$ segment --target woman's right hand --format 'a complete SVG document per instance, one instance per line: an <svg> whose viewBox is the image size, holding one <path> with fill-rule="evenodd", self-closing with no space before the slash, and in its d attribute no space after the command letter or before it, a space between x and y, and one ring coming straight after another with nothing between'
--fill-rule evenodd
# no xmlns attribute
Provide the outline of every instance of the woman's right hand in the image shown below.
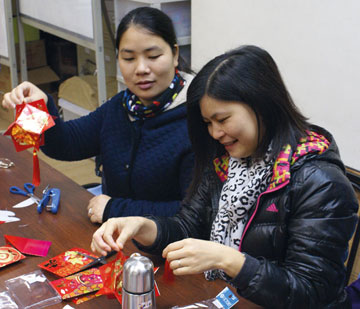
<svg viewBox="0 0 360 309"><path fill-rule="evenodd" d="M22 104L23 102L28 103L42 99L44 99L46 104L48 99L46 94L36 86L29 82L25 81L14 88L11 92L5 93L4 98L3 96L2 106L7 109L14 109L17 104Z"/></svg>
<svg viewBox="0 0 360 309"><path fill-rule="evenodd" d="M112 218L106 221L94 234L92 239L91 248L92 251L102 255L105 255L112 250L120 251L129 239L134 239L143 245L148 246L154 243L157 235L157 227L155 222L149 219L142 217L125 217L121 218Z"/></svg>

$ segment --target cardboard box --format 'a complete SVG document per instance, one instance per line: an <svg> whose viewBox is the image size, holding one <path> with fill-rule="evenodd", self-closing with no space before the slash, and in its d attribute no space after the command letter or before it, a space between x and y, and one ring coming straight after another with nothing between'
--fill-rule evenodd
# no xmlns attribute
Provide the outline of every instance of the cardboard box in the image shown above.
<svg viewBox="0 0 360 309"><path fill-rule="evenodd" d="M48 59L48 64L56 73L60 77L61 81L63 81L72 76L77 75L77 65L76 44L59 38L46 39L46 48L49 56Z"/></svg>
<svg viewBox="0 0 360 309"><path fill-rule="evenodd" d="M59 76L48 66L44 66L39 68L28 70L28 80L36 85L40 87L43 85L59 81Z"/></svg>
<svg viewBox="0 0 360 309"><path fill-rule="evenodd" d="M0 130L2 132L4 132L8 127L14 120L15 119L15 115L14 110L8 110L4 109L1 105L0 110L0 125L1 123ZM1 94L0 96L1 98Z"/></svg>
<svg viewBox="0 0 360 309"><path fill-rule="evenodd" d="M98 98L97 81L97 77L92 75L87 75L83 76L74 76L68 79L60 84L58 96L73 104L75 104L87 110L94 111L98 106ZM117 93L117 85L115 77L107 77L106 79L107 97L109 98L113 96Z"/></svg>
<svg viewBox="0 0 360 309"><path fill-rule="evenodd" d="M40 85L53 82L59 81L59 78L55 72L48 66L44 66L39 68L28 70L28 80L36 85ZM0 65L0 92L7 92L11 90L11 83L10 68L4 65ZM19 71L18 76L19 81L22 79Z"/></svg>
<svg viewBox="0 0 360 309"><path fill-rule="evenodd" d="M44 66L39 68L28 70L28 80L36 85L45 92L50 93L52 92L52 86L51 88L52 83L56 83L59 81L59 77L55 73L49 66ZM3 96L7 92L11 91L11 83L10 68L1 64L0 69L0 102L2 102ZM13 111L10 111L3 108L0 103L0 118L7 120L12 122L14 120L14 116ZM18 77L20 81L20 73L18 73Z"/></svg>
<svg viewBox="0 0 360 309"><path fill-rule="evenodd" d="M28 70L36 68L43 67L47 65L46 53L44 40L34 40L36 41L32 41L26 42L26 54L27 68ZM17 43L16 45L16 52L17 62L18 68L20 68L20 64L19 47Z"/></svg>
<svg viewBox="0 0 360 309"><path fill-rule="evenodd" d="M107 76L115 77L117 72L116 73L117 67L117 62L116 49L113 43L113 40L103 17L103 32L105 63L105 71ZM95 73L96 69L96 60L95 51L85 47L77 45L77 62L79 75L91 75Z"/></svg>

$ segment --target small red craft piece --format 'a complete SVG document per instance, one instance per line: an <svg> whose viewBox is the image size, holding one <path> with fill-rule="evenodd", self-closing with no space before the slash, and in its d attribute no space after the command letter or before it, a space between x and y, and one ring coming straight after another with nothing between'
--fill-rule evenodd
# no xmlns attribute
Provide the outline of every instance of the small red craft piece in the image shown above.
<svg viewBox="0 0 360 309"><path fill-rule="evenodd" d="M164 281L168 283L174 282L175 280L175 279L172 269L171 270L170 265L168 261L169 260L165 260L165 266L163 276Z"/></svg>
<svg viewBox="0 0 360 309"><path fill-rule="evenodd" d="M16 106L16 110L15 121L9 126L4 135L10 135L17 151L21 151L33 147L33 178L32 183L37 187L40 183L40 173L37 152L40 146L44 145L44 138L43 133L48 129L55 125L53 118L49 113L44 100L40 100L30 103L23 103Z"/></svg>

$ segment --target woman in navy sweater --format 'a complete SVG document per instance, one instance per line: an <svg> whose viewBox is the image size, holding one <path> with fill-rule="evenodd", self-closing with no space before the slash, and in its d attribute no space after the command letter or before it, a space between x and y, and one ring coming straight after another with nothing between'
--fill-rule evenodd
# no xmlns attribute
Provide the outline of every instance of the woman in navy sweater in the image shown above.
<svg viewBox="0 0 360 309"><path fill-rule="evenodd" d="M193 76L179 71L179 50L173 25L171 19L159 10L147 7L142 7L129 12L120 23L117 30L116 45L118 49L118 61L127 89L119 93L88 115L74 120L63 122L59 117L55 119L56 125L45 133L45 144L41 150L50 157L60 160L71 161L100 156L103 168L102 186L103 194L92 198L88 205L88 215L91 221L101 223L112 217L142 215L172 216L176 213L190 181L190 176L193 165L193 156L186 126L186 111L185 102L187 88ZM59 116L53 100L30 82L24 82L4 96L2 105L7 108L14 108L16 104L44 99L51 115Z"/></svg>

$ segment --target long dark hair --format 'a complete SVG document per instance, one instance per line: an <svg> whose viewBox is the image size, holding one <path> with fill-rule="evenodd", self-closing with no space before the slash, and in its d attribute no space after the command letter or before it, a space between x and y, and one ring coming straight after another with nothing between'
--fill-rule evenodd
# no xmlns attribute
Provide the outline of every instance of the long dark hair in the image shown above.
<svg viewBox="0 0 360 309"><path fill-rule="evenodd" d="M194 194L205 170L213 159L225 153L224 147L209 135L207 127L202 118L200 108L200 100L205 96L224 101L237 101L248 105L256 114L259 130L262 129L263 135L252 158L259 158L264 156L272 141L272 157L276 156L284 145L289 144L293 147L297 145L299 138L305 135L310 125L295 105L282 79L276 64L268 52L256 46L242 46L216 57L206 64L199 72L190 85L187 94L187 117L189 134L195 155L195 164L194 177L189 189L190 197Z"/></svg>
<svg viewBox="0 0 360 309"><path fill-rule="evenodd" d="M158 36L162 38L170 47L174 55L176 50L177 40L175 31L173 23L169 16L160 10L154 8L148 7L140 7L131 11L124 16L119 24L117 29L116 40L116 49L118 50L121 39L126 30L130 29L130 26L135 25L141 27L145 29L150 33ZM179 62L178 69L186 72L191 73L192 72L185 60L179 54Z"/></svg>

